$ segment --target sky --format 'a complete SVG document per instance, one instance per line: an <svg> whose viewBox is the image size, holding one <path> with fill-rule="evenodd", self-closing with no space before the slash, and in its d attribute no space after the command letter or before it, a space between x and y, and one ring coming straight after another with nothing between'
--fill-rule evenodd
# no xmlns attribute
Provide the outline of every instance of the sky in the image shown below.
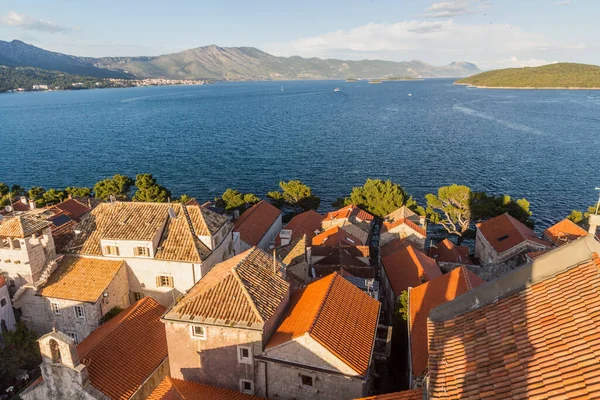
<svg viewBox="0 0 600 400"><path fill-rule="evenodd" d="M556 62L576 62L600 64L600 0L352 0L252 1L242 0L212 1L104 0L100 2L85 0L0 0L0 40L20 40L45 49L80 56L122 56L159 55L211 44L222 46L253 46L275 55L349 59L379 59L396 61L419 60L439 66L455 61L473 62L483 69L540 65Z"/></svg>

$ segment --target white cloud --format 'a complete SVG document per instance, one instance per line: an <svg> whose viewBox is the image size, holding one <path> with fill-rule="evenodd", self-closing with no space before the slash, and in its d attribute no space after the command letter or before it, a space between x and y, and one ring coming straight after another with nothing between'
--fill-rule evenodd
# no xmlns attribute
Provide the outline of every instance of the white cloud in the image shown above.
<svg viewBox="0 0 600 400"><path fill-rule="evenodd" d="M386 59L398 61L417 59L436 64L446 64L452 61L468 61L476 63L481 68L494 68L513 65L510 60L512 56L525 60L549 57L556 59L567 59L569 53L564 57L561 53L576 51L586 47L582 44L558 43L536 32L529 32L511 24L492 24L482 23L462 24L450 19L441 21L408 20L389 24L376 24L372 23L347 30L338 30L321 35L297 39L288 43L278 43L266 46L265 50L283 56L297 55L309 57L359 59Z"/></svg>
<svg viewBox="0 0 600 400"><path fill-rule="evenodd" d="M565 1L560 1L556 3L558 6L562 6L571 4L571 0L563 0Z"/></svg>
<svg viewBox="0 0 600 400"><path fill-rule="evenodd" d="M511 56L506 65L513 67L536 67L538 66L557 63L557 61L551 61L551 62L541 59L532 58L520 60L515 56Z"/></svg>
<svg viewBox="0 0 600 400"><path fill-rule="evenodd" d="M429 17L438 18L445 18L468 14L473 12L469 9L468 0L455 0L453 1L444 1L432 4L431 6L427 8L425 16Z"/></svg>
<svg viewBox="0 0 600 400"><path fill-rule="evenodd" d="M39 31L49 33L65 33L71 31L72 29L65 26L57 25L49 21L34 18L11 11L5 16L0 16L0 25L3 25L20 28L24 30Z"/></svg>

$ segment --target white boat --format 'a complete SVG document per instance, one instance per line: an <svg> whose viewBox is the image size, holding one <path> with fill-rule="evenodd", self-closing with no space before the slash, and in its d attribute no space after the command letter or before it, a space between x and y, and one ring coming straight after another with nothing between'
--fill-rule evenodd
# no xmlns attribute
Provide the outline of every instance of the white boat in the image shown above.
<svg viewBox="0 0 600 400"><path fill-rule="evenodd" d="M335 92L340 92L340 89L339 88L335 88L334 91Z"/></svg>
<svg viewBox="0 0 600 400"><path fill-rule="evenodd" d="M410 92L408 95L409 97L413 95L411 94Z"/></svg>

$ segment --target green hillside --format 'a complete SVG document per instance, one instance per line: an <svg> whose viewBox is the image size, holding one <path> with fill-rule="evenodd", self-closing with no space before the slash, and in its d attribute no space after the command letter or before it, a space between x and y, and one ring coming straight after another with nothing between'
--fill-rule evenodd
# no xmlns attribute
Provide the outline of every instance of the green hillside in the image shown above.
<svg viewBox="0 0 600 400"><path fill-rule="evenodd" d="M558 63L536 67L514 68L490 71L471 76L457 81L454 83L483 87L528 88L600 88L600 66L574 63Z"/></svg>

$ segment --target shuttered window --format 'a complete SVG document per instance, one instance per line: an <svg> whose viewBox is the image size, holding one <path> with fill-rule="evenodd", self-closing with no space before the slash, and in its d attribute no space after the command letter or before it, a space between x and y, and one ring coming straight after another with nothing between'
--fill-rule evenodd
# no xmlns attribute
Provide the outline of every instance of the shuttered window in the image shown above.
<svg viewBox="0 0 600 400"><path fill-rule="evenodd" d="M166 287L173 288L174 286L173 282L173 278L169 276L157 276L156 279L156 283L157 287Z"/></svg>

